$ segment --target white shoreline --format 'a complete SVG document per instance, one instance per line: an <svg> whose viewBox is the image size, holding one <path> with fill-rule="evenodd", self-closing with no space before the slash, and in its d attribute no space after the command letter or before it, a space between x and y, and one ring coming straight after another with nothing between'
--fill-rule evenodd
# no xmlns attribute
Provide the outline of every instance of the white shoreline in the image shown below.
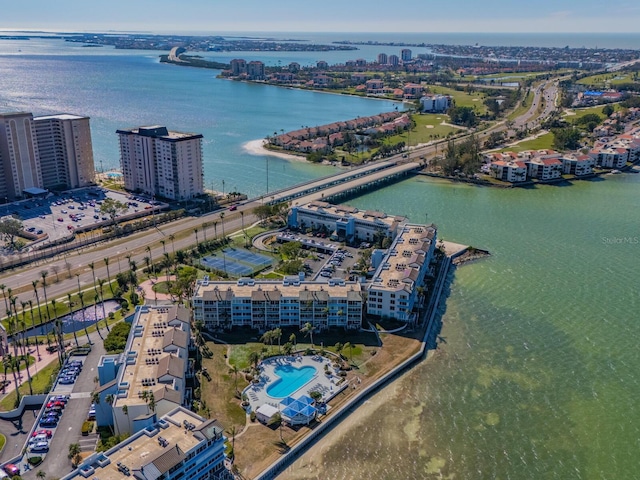
<svg viewBox="0 0 640 480"><path fill-rule="evenodd" d="M248 153L252 155L256 155L260 156L267 155L276 157L292 161L303 162L308 163L305 157L281 152L275 151L265 148L265 139L258 139L256 140L248 141L242 145L243 149Z"/></svg>

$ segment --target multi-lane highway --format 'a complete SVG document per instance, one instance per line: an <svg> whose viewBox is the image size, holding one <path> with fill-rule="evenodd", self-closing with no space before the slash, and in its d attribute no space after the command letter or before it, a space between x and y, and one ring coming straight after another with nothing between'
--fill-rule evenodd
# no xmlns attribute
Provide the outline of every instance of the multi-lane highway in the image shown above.
<svg viewBox="0 0 640 480"><path fill-rule="evenodd" d="M89 265L93 261L96 278L107 279L107 269L104 259L109 258L108 268L112 278L119 272L129 268L128 256L141 268L144 264L144 258L148 256L155 261L161 258L163 253L186 248L196 243L196 237L199 241L212 238L217 231L218 236L240 230L243 225L247 227L258 220L252 212L254 208L272 197L286 198L289 194L305 190L300 186L294 186L287 190L272 194L263 199L256 199L245 202L235 211L226 210L199 217L187 217L155 229L140 232L103 244L86 248L77 252L0 274L0 283L13 290L13 294L18 296L20 301L35 300L32 281L41 279L41 271L48 271L47 284L48 299L59 298L77 289L77 274L82 288L90 288L93 284L93 275ZM528 111L514 120L512 129L527 125L530 129L554 110L558 86L556 78L542 83L535 88L533 102ZM433 144L412 150L408 158L399 155L386 161L390 166L411 161L421 157L429 158L443 149L442 145ZM308 187L316 181L319 186L309 198L306 194L299 194L296 201L300 202L321 197L320 191L326 188L336 188L336 183L325 178L304 184ZM481 139L495 131L504 131L507 127L505 122L501 122L488 129L475 134ZM59 271L59 281L55 282L53 264ZM71 278L67 278L66 262L71 265ZM335 175L336 179L350 172ZM541 110L538 105L544 101L544 106ZM352 175L359 170L350 170ZM373 165L383 166L381 162ZM194 229L198 229L197 237Z"/></svg>

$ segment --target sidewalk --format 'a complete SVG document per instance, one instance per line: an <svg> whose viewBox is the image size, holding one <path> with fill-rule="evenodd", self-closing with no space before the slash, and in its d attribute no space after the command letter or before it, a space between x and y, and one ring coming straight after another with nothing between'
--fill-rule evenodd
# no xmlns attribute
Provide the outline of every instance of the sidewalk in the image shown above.
<svg viewBox="0 0 640 480"><path fill-rule="evenodd" d="M43 345L39 345L40 357L38 357L37 351L35 345L29 345L29 349L28 354L34 358L35 362L29 366L29 372L32 377L39 371L53 362L58 360L57 352L48 353L46 349L47 347L46 343ZM6 372L6 381L10 383L0 393L0 400L5 397L16 389L16 386L14 382L13 374L9 371ZM25 369L15 373L18 379L19 385L28 382L28 376Z"/></svg>

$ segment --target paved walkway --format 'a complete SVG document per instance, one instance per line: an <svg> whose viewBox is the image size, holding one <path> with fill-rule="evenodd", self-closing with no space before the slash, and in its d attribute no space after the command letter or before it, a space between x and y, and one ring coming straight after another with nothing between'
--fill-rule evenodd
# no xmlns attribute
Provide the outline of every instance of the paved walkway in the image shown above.
<svg viewBox="0 0 640 480"><path fill-rule="evenodd" d="M163 276L159 275L157 280L155 279L150 279L141 283L138 287L143 290L145 294L145 302L150 304L158 299L158 301L173 300L172 295L168 294L155 292L152 287L157 283L175 280L175 275Z"/></svg>
<svg viewBox="0 0 640 480"><path fill-rule="evenodd" d="M58 360L57 352L49 353L46 349L47 345L45 344L39 346L40 356L38 356L36 347L30 344L29 354L36 360L33 364L29 366L29 372L32 377L39 371L54 361ZM0 400L15 390L16 387L13 378L13 374L8 371L6 374L6 381L10 382L0 394ZM17 373L19 385L29 380L25 369Z"/></svg>

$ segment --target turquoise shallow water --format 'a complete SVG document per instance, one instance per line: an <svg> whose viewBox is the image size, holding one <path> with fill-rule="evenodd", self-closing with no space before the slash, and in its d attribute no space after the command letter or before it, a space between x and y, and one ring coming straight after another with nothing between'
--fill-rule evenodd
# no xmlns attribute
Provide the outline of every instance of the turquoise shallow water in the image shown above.
<svg viewBox="0 0 640 480"><path fill-rule="evenodd" d="M573 186L499 190L414 178L348 202L356 206L409 216L411 220L435 222L443 238L491 250L492 257L456 270L444 313L440 344L433 356L361 408L372 413L332 433L314 458L306 456L289 471L288 478L350 479L354 478L547 479L638 479L640 436L638 320L640 273L640 175L628 174L577 183ZM165 123L173 128L205 132L206 186L234 188L257 194L265 190L266 157L246 155L242 144L277 130L365 115L393 108L393 104L215 80L213 72L158 65L156 53L75 48L55 42L35 42L28 45L0 42L0 110L83 113L91 116L96 159L107 167L118 163L115 129L147 123ZM271 189L329 173L334 169L275 159L269 161ZM320 476L309 466L314 462L326 469Z"/></svg>
<svg viewBox="0 0 640 480"><path fill-rule="evenodd" d="M430 358L372 401L379 405L374 414L355 422L348 431L338 431L322 450L324 475L317 477L310 466L320 461L305 455L282 478L386 478L615 479L638 479L640 430L638 334L640 226L640 176L631 174L575 183L571 186L505 190L474 187L416 178L350 201L352 205L408 215L413 221L435 221L443 238L491 250L492 257L456 270L443 317L444 322L438 348Z"/></svg>
<svg viewBox="0 0 640 480"><path fill-rule="evenodd" d="M299 389L318 373L316 368L311 366L305 366L298 368L291 365L279 365L274 369L274 373L280 378L267 387L267 394L274 398L284 398L290 395Z"/></svg>

